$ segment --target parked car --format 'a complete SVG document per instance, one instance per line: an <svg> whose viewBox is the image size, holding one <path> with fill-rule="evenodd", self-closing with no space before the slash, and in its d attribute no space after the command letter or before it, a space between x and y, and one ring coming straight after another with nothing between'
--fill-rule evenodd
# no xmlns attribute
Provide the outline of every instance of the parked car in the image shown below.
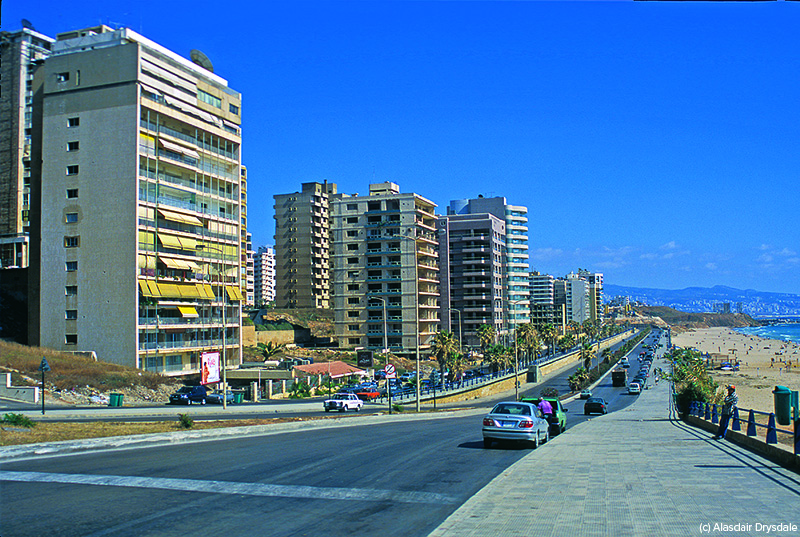
<svg viewBox="0 0 800 537"><path fill-rule="evenodd" d="M183 386L176 392L170 395L169 400L169 404L184 404L188 405L195 403L206 404L207 400L208 389L204 386Z"/></svg>
<svg viewBox="0 0 800 537"><path fill-rule="evenodd" d="M500 402L483 418L482 427L483 443L485 448L489 448L494 441L519 441L532 443L535 448L541 443L546 443L549 439L549 425L535 404L523 402Z"/></svg>
<svg viewBox="0 0 800 537"><path fill-rule="evenodd" d="M592 395L592 391L589 389L585 389L580 392L580 399L588 399L593 396Z"/></svg>
<svg viewBox="0 0 800 537"><path fill-rule="evenodd" d="M370 384L366 384L355 389L354 392L358 398L364 401L372 401L376 399L381 395L376 385Z"/></svg>
<svg viewBox="0 0 800 537"><path fill-rule="evenodd" d="M222 390L215 390L212 392L208 393L206 397L206 401L211 404L222 404ZM234 404L234 396L232 390L227 390L226 393L225 400L227 404Z"/></svg>
<svg viewBox="0 0 800 537"><path fill-rule="evenodd" d="M568 410L561 403L557 397L544 397L550 404L554 413L544 416L550 425L550 431L551 435L558 435L566 430L566 413ZM538 398L524 398L520 401L537 405L539 400Z"/></svg>
<svg viewBox="0 0 800 537"><path fill-rule="evenodd" d="M640 394L641 392L641 386L639 383L635 382L631 382L628 387L628 393L631 394Z"/></svg>
<svg viewBox="0 0 800 537"><path fill-rule="evenodd" d="M333 410L344 412L351 409L357 412L362 408L364 403L356 394L350 393L342 393L340 392L323 402L325 412Z"/></svg>
<svg viewBox="0 0 800 537"><path fill-rule="evenodd" d="M607 414L608 410L607 402L603 399L598 397L593 397L588 399L584 405L584 414L588 415L594 413Z"/></svg>

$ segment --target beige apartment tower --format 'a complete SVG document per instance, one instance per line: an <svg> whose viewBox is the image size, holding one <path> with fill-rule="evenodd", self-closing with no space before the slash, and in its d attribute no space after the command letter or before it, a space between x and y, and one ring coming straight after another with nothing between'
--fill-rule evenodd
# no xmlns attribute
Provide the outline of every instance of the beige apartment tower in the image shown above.
<svg viewBox="0 0 800 537"><path fill-rule="evenodd" d="M300 192L274 195L275 241L276 274L275 295L276 306L280 308L330 308L329 242L330 224L329 200L336 195L336 183L303 183Z"/></svg>
<svg viewBox="0 0 800 537"><path fill-rule="evenodd" d="M40 344L53 349L95 352L98 359L171 375L198 374L203 352L224 352L229 367L240 364L243 195L240 156L241 95L230 89L202 54L194 56L196 64L128 29L115 30L102 26L58 35L49 60L37 71L35 97L40 116L34 119L34 150L44 160L36 182L40 192L40 291L39 326Z"/></svg>
<svg viewBox="0 0 800 537"><path fill-rule="evenodd" d="M338 196L331 203L332 227L332 272L335 332L341 348L364 348L379 350L384 349L384 339L391 351L397 354L414 355L418 347L422 353L428 349L439 325L438 242L436 232L435 204L415 193L401 194L397 184L386 182L370 185L369 196Z"/></svg>

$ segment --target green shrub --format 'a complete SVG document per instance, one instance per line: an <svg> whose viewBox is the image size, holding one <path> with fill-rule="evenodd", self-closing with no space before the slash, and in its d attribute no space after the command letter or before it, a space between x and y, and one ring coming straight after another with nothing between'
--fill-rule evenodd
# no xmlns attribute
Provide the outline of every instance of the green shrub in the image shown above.
<svg viewBox="0 0 800 537"><path fill-rule="evenodd" d="M402 405L398 404L393 404L392 407L394 412L402 412L404 411L404 407Z"/></svg>
<svg viewBox="0 0 800 537"><path fill-rule="evenodd" d="M9 413L3 415L2 422L6 424L28 428L33 428L36 424L33 420L21 414Z"/></svg>
<svg viewBox="0 0 800 537"><path fill-rule="evenodd" d="M189 414L183 413L178 413L179 423L179 428L186 429L191 429L193 426L193 420Z"/></svg>

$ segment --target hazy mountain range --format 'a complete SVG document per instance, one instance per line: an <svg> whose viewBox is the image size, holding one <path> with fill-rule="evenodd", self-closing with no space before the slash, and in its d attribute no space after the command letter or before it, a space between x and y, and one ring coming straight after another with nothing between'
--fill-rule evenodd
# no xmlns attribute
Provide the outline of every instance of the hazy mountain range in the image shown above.
<svg viewBox="0 0 800 537"><path fill-rule="evenodd" d="M729 303L732 313L738 312L738 305L741 304L741 311L755 317L800 316L800 295L784 293L775 293L752 290L742 290L725 286L715 286L710 288L696 287L674 290L620 286L606 283L604 287L604 301L608 302L619 296L626 296L632 301L636 301L655 306L668 306L682 311L693 312L710 312L717 311L721 304Z"/></svg>

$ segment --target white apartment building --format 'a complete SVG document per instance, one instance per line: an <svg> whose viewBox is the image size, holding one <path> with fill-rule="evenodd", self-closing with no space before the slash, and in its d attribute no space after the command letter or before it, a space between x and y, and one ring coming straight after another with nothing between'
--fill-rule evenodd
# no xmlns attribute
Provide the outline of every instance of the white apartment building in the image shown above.
<svg viewBox="0 0 800 537"><path fill-rule="evenodd" d="M195 63L128 29L101 26L58 35L51 56L37 72L35 85L34 160L43 163L34 173L41 206L39 226L41 250L36 269L40 283L39 344L56 350L95 351L98 359L171 375L199 374L202 353L218 351L230 368L241 363L242 248L245 216L240 155L241 98L200 53Z"/></svg>
<svg viewBox="0 0 800 537"><path fill-rule="evenodd" d="M275 301L275 288L276 274L275 265L276 261L274 248L270 246L263 246L258 248L254 256L255 302L255 306L259 308L267 304Z"/></svg>

